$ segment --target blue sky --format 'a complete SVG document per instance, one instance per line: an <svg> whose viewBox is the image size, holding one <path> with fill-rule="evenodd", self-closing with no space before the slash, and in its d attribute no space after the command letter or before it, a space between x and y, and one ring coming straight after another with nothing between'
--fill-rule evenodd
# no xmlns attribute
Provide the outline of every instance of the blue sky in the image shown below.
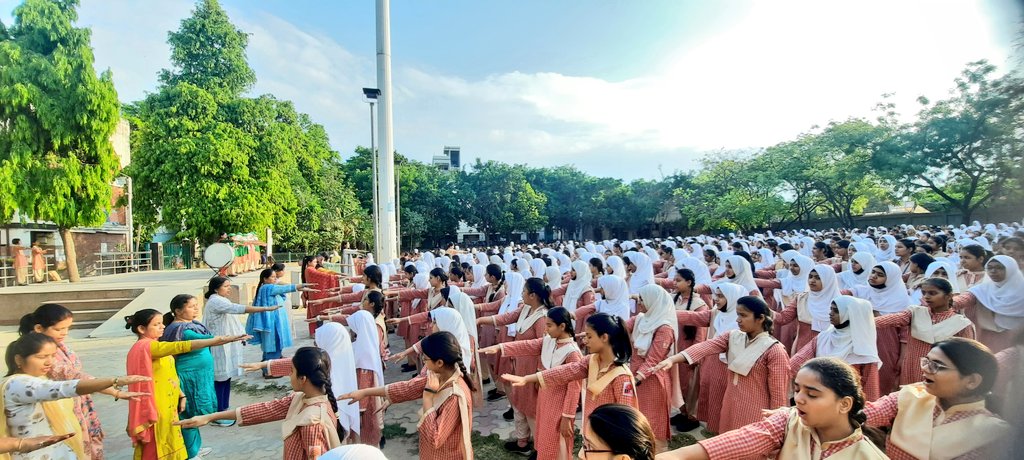
<svg viewBox="0 0 1024 460"><path fill-rule="evenodd" d="M391 6L395 146L400 153L425 162L445 145L462 145L463 157L545 165L573 164L592 174L630 179L695 168L703 155L723 149L753 149L791 139L817 125L854 116L868 116L882 93L893 93L907 118L914 114L916 96L943 97L966 62L985 58L1005 69L1022 62L1015 49L1021 12L1015 0L929 0L834 2L801 0L751 1L394 1ZM251 35L248 55L258 79L252 94L270 93L293 102L328 129L333 146L344 155L369 142L369 121L359 88L376 84L374 1L226 0L222 3L236 25ZM166 36L195 5L187 0L82 0L79 25L92 27L98 69L112 69L121 101L135 101L156 87L156 73L169 64ZM0 0L0 19L8 24L17 0Z"/></svg>

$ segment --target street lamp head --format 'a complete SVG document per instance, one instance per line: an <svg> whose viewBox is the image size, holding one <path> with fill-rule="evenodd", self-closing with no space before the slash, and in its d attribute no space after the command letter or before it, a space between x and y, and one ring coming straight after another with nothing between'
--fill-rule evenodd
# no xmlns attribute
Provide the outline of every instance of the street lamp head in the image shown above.
<svg viewBox="0 0 1024 460"><path fill-rule="evenodd" d="M378 89L374 88L363 88L364 100L365 102L372 103L376 102L382 92Z"/></svg>

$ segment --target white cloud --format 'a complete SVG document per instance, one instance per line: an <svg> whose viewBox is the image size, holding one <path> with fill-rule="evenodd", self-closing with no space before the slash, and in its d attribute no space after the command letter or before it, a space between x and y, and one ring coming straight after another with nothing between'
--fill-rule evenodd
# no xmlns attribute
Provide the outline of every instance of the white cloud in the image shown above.
<svg viewBox="0 0 1024 460"><path fill-rule="evenodd" d="M693 168L704 150L768 146L834 119L868 115L882 93L895 92L904 112L914 111L913 99L921 94L942 97L966 62L984 58L1005 67L1011 44L994 32L993 22L1015 22L1015 17L994 18L974 1L903 1L826 2L803 1L756 2L728 27L690 48L683 48L650 65L648 73L617 82L584 75L509 71L473 80L407 65L401 48L393 48L395 145L401 153L426 161L444 145L461 145L467 162L476 157L542 165L573 163L590 173L628 178L655 176L660 165L667 171ZM290 101L328 129L335 147L345 155L369 141L368 108L362 101L360 87L376 85L374 50L350 50L322 31L308 29L254 9L228 8L233 22L250 34L249 59L259 78L253 93L269 93ZM166 31L174 29L192 7L192 2L85 1L81 9L82 24L92 26L98 67L112 67L122 100L135 100L156 86L156 71L167 65ZM12 2L0 0L0 9ZM364 33L374 34L371 23Z"/></svg>

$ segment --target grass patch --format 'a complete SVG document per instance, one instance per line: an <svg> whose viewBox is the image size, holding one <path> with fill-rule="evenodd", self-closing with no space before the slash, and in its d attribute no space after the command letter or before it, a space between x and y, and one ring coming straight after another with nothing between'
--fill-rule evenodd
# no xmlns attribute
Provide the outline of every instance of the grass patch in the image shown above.
<svg viewBox="0 0 1024 460"><path fill-rule="evenodd" d="M716 436L716 433L711 432L705 428L701 428L700 434L706 439L709 438Z"/></svg>
<svg viewBox="0 0 1024 460"><path fill-rule="evenodd" d="M695 437L689 434L684 433L680 433L673 436L669 441L668 445L670 450L672 450L695 444L697 441Z"/></svg>
<svg viewBox="0 0 1024 460"><path fill-rule="evenodd" d="M399 424L385 424L382 431L383 436L387 439L406 438L415 436L414 434L410 433L403 427Z"/></svg>
<svg viewBox="0 0 1024 460"><path fill-rule="evenodd" d="M261 399L270 396L276 396L284 394L291 390L290 388L276 383L272 383L264 386L259 386L251 384L238 382L233 382L232 387L232 392L239 393L243 393Z"/></svg>
<svg viewBox="0 0 1024 460"><path fill-rule="evenodd" d="M508 452L504 447L504 443L508 440L499 438L497 434L493 434L483 437L479 431L473 431L471 441L474 451L475 457L480 459L509 460L523 460L525 456ZM573 455L582 447L582 437L579 430L575 430Z"/></svg>

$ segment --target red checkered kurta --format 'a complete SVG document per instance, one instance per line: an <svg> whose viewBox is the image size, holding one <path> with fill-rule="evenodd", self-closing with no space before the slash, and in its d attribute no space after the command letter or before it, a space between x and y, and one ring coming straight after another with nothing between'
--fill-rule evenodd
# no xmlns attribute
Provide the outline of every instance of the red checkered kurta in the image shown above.
<svg viewBox="0 0 1024 460"><path fill-rule="evenodd" d="M460 398L452 396L422 422L419 429L419 459L424 460L463 460L473 458L473 452L464 452L463 431L463 424L468 424L469 431L472 432L472 420L462 420L459 408ZM388 401L395 404L420 399L426 386L427 376L421 376L407 381L388 384L385 389ZM461 386L466 397L467 413L472 414L472 399L470 389L462 378L454 383Z"/></svg>
<svg viewBox="0 0 1024 460"><path fill-rule="evenodd" d="M523 386L514 386L509 397L510 401L514 408L531 419L536 419L538 387L534 384L528 384ZM520 376L525 376L536 372L539 366L540 354L511 358L511 373ZM546 326L546 321L542 318L535 322L530 329L520 332L513 338L508 339L505 343L535 339L544 337ZM493 324L506 330L503 326L515 324L519 317L522 308L530 308L524 305L518 309L493 317Z"/></svg>
<svg viewBox="0 0 1024 460"><path fill-rule="evenodd" d="M307 300L317 300L333 296L323 291L340 286L336 275L323 272L311 267L307 267L305 271L305 282L315 284L314 288L322 292L305 292ZM330 301L315 305L309 305L307 302L307 318L314 318L321 314L324 310L337 307L339 303L335 301ZM310 336L312 336L317 326L316 322L308 325Z"/></svg>
<svg viewBox="0 0 1024 460"><path fill-rule="evenodd" d="M489 316L495 314L498 310L505 294L504 289L500 289L496 292L491 292L491 288L489 285L485 299L489 302L476 304L477 312L477 317ZM480 347L483 348L497 344L497 332L495 326L488 324L478 326L478 334L480 341ZM500 353L497 355L488 355L481 357L488 365L494 379L500 378L500 374L495 374L498 360Z"/></svg>
<svg viewBox="0 0 1024 460"><path fill-rule="evenodd" d="M740 376L732 372L728 372L720 419L720 431L727 431L761 420L763 410L788 406L788 392L790 383L789 372L789 357L781 344L775 343L766 350L753 366L747 376ZM727 352L729 347L729 334L722 334L715 338L693 346L684 351L690 362L697 362L707 357L718 360L718 354Z"/></svg>
<svg viewBox="0 0 1024 460"><path fill-rule="evenodd" d="M696 343L706 340L707 332L707 327L697 327L693 339L687 339L684 329L685 324L679 324L679 336L677 340L676 351L681 351ZM691 379L696 371L696 368L684 365L680 365L675 367L679 375L680 387L683 396L686 398L690 391L695 391L697 388L690 389ZM708 305L701 297L697 297L693 302L691 307L693 312L699 312L708 311ZM688 297L680 297L676 304L677 310L685 311L688 301ZM696 381L693 381L693 387L697 386Z"/></svg>
<svg viewBox="0 0 1024 460"><path fill-rule="evenodd" d="M711 355L699 362L697 411L693 414L693 407L687 410L698 419L706 422L709 430L717 433L720 427L721 404L724 396L729 372L717 355ZM698 312L682 311L677 311L677 318L679 327L688 326L709 327L713 311L706 309ZM676 367L692 367L684 363Z"/></svg>
<svg viewBox="0 0 1024 460"><path fill-rule="evenodd" d="M409 317L422 312L427 311L427 303L428 289L403 289L398 292L399 299L400 311L398 317ZM404 338L406 348L419 340L419 329L406 322L399 322L396 333ZM413 305L413 299L420 299L415 307Z"/></svg>
<svg viewBox="0 0 1024 460"><path fill-rule="evenodd" d="M383 419L383 412L379 412L380 408L380 398L374 397L365 398L359 402L360 410L360 443L369 445L378 446L382 437ZM376 382L374 371L363 369L356 369L358 388L363 389L374 388L383 384L383 382Z"/></svg>
<svg viewBox="0 0 1024 460"><path fill-rule="evenodd" d="M591 290L587 290L577 299L576 308L578 309L584 306L589 305L594 303L594 292ZM557 306L561 306L563 302L563 298L569 285L563 285L563 286L552 291L551 295L552 303Z"/></svg>
<svg viewBox="0 0 1024 460"><path fill-rule="evenodd" d="M976 332L977 336L977 340L988 346L993 353L996 353L1012 346L1015 336L1021 330L1008 330L1001 332L992 331L978 326ZM978 304L976 296L972 293L968 291L956 296L953 306L953 309L967 316L974 324L978 324L977 315L978 308L984 308Z"/></svg>
<svg viewBox="0 0 1024 460"><path fill-rule="evenodd" d="M762 420L722 434L711 438L698 441L707 453L711 460L746 458L764 458L782 448L786 440L788 422L793 413L791 410L779 410ZM810 458L815 458L812 454L824 447L818 458L824 460L859 442L865 437L858 431L851 436L835 442L826 443L819 447L812 436L811 441L811 447L812 451L807 453Z"/></svg>
<svg viewBox="0 0 1024 460"><path fill-rule="evenodd" d="M328 436L320 424L297 427L284 441L283 458L287 460L307 460L314 459L331 449ZM245 426L284 420L295 394L275 400L243 406L236 409L236 416L239 422L239 426ZM326 401L318 404L327 406L326 412L332 414L330 423L337 423L329 404Z"/></svg>
<svg viewBox="0 0 1024 460"><path fill-rule="evenodd" d="M636 388L633 384L630 375L619 375L596 396L591 394L584 385L581 391L583 401L583 430L585 431L588 424L588 417L597 407L612 403L629 405L639 410L636 398ZM573 382L578 383L588 378L590 360L585 357L579 361L564 364L540 373L540 384L541 388L566 386ZM610 368L598 373L597 377L601 378Z"/></svg>
<svg viewBox="0 0 1024 460"><path fill-rule="evenodd" d="M793 338L792 347L787 349L791 355L795 353L803 348L807 344L816 339L818 332L813 330L810 323L805 323L799 320L797 306L797 299L788 304L784 310L776 314L773 320L776 327L789 325L794 323L795 335Z"/></svg>
<svg viewBox="0 0 1024 460"><path fill-rule="evenodd" d="M651 425L656 439L667 440L671 437L671 430L669 422L669 407L673 390L671 376L672 369L651 373L652 369L669 356L674 347L676 340L671 327L664 325L656 329L650 348L645 356L640 356L634 348L630 364L630 368L638 382L637 393L641 413L647 418ZM635 317L627 322L627 328L631 333L635 323Z"/></svg>
<svg viewBox="0 0 1024 460"><path fill-rule="evenodd" d="M869 401L877 400L880 396L878 378L878 364L869 363L867 364L861 364L851 365L860 374L860 381L865 397ZM816 357L816 353L817 339L810 342L790 358L790 372L793 379L802 366L808 361Z"/></svg>
<svg viewBox="0 0 1024 460"><path fill-rule="evenodd" d="M897 391L882 397L876 401L867 404L864 411L868 418L867 425L881 427L891 427L898 413L898 400L899 392ZM939 426L954 422L978 415L994 417L992 413L985 409L960 411L952 414L936 424L937 420L942 413L940 406L936 405L932 416L933 426ZM996 454L987 448L980 448L957 457L957 460L980 460L994 458L999 458ZM887 442L886 453L892 460L919 460L894 445L892 442Z"/></svg>
<svg viewBox="0 0 1024 460"><path fill-rule="evenodd" d="M559 460L559 442L563 443L567 452L571 454L573 450L573 436L566 436L561 433L561 421L564 416L575 420L576 410L580 396L581 384L578 380L562 385L539 388L537 402L536 428L534 447L538 454L538 460ZM504 355L514 358L522 356L539 356L542 352L543 339L533 339L503 344L501 348ZM562 364L570 364L584 360L580 352L573 352L566 356ZM537 371L545 370L539 359ZM562 344L558 348L570 345Z"/></svg>
<svg viewBox="0 0 1024 460"><path fill-rule="evenodd" d="M921 381L922 375L920 359L926 356L931 349L932 345L908 335L912 319L912 314L910 309L902 312L875 317L876 328L880 331L884 329L898 328L908 330L907 342L901 347L899 379L900 386ZM931 313L932 324L937 324L957 314L953 309L937 313ZM969 326L959 332L954 336L975 339L974 328Z"/></svg>

